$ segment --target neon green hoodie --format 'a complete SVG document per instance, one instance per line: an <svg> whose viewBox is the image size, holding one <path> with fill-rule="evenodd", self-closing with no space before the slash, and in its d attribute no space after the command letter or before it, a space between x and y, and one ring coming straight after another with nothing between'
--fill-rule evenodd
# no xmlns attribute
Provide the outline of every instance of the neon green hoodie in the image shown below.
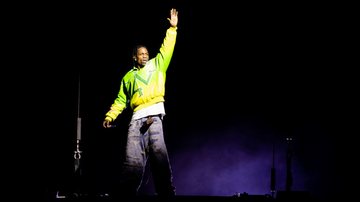
<svg viewBox="0 0 360 202"><path fill-rule="evenodd" d="M159 51L155 57L148 61L144 67L140 69L135 67L125 74L125 75L122 79L117 97L106 114L106 119L111 121L115 120L120 113L129 105L134 112L156 103L164 101L165 90L166 72L171 60L176 42L177 31L177 27L170 27L167 31L164 39Z"/></svg>

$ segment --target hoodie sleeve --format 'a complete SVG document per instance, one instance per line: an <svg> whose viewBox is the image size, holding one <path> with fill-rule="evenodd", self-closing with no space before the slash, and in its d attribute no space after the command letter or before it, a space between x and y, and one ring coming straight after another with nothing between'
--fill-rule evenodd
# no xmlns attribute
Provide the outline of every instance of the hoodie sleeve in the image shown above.
<svg viewBox="0 0 360 202"><path fill-rule="evenodd" d="M106 116L105 120L114 121L117 117L118 115L122 113L122 112L127 106L128 100L126 94L126 83L124 78L121 82L120 89L118 93L117 97L114 101L110 108L110 110L104 115Z"/></svg>
<svg viewBox="0 0 360 202"><path fill-rule="evenodd" d="M170 63L174 50L176 41L177 33L177 27L171 27L167 29L165 37L158 53L155 58L156 66L162 70L160 71L166 72L167 69Z"/></svg>

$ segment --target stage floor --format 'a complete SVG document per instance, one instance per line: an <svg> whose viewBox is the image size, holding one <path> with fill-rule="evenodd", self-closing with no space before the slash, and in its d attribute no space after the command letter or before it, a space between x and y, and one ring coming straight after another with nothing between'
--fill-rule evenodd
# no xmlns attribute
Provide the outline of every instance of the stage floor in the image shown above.
<svg viewBox="0 0 360 202"><path fill-rule="evenodd" d="M144 201L148 202L163 201L176 202L195 201L218 202L233 202L237 201L244 202L280 202L315 201L321 201L316 199L306 192L279 192L275 198L269 195L252 195L245 193L243 193L231 196L212 196L190 195L180 195L174 196L170 198L161 198L155 195L151 196L139 196L134 198L130 198L119 196L115 197L108 194L79 194L74 193L66 196L58 193L50 197L49 201L65 202L70 201L107 201L111 202L114 201L119 201L123 202L130 201L136 202L136 201L140 202Z"/></svg>

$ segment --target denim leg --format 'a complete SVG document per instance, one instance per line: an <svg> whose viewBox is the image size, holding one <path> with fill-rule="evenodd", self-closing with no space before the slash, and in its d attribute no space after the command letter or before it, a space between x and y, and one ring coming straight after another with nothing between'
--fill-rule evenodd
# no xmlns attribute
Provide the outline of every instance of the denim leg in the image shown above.
<svg viewBox="0 0 360 202"><path fill-rule="evenodd" d="M126 150L126 154L122 172L121 176L122 178L123 191L125 195L136 195L137 192L141 184L144 172L146 161L146 150L145 152L146 144L143 134L141 134L140 129L142 126L142 120L141 119L137 120L132 120L129 125L127 141Z"/></svg>
<svg viewBox="0 0 360 202"><path fill-rule="evenodd" d="M165 196L171 196L175 195L175 187L173 186L171 165L169 160L167 148L164 139L162 120L159 116L153 116L153 122L150 126L148 130L149 140L149 159L152 173L156 191L158 195Z"/></svg>

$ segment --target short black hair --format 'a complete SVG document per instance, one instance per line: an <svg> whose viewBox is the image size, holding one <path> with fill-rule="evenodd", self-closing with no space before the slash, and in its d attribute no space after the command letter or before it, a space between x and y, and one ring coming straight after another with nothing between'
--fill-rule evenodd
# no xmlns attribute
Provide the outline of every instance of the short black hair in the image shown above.
<svg viewBox="0 0 360 202"><path fill-rule="evenodd" d="M133 49L132 55L133 57L137 56L137 52L139 48L146 48L146 49L148 48L144 45L138 44L140 45L135 45Z"/></svg>

